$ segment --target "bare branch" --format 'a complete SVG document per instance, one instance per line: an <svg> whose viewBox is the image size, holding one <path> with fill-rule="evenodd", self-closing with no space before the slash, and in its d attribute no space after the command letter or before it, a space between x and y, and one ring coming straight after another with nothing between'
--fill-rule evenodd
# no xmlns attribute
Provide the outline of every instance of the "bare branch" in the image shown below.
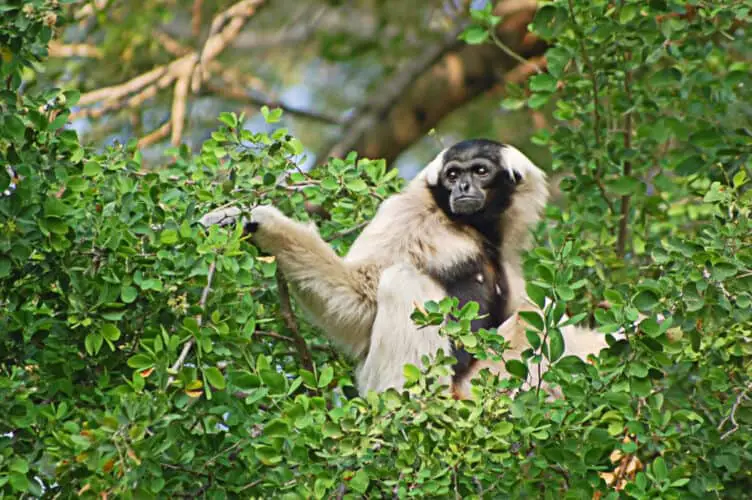
<svg viewBox="0 0 752 500"><path fill-rule="evenodd" d="M201 326L203 317L203 313L211 286L216 266L216 262L212 262L209 267L207 278L207 283L203 290L199 303L202 311L197 317L196 320L199 326ZM191 338L184 344L180 354L175 363L171 366L170 371L177 372L182 367L196 339ZM174 376L169 376L167 384L168 386L174 381Z"/></svg>
<svg viewBox="0 0 752 500"><path fill-rule="evenodd" d="M172 127L172 121L167 121L161 126L140 139L139 139L137 144L139 148L142 148L150 146L162 140L168 136Z"/></svg>
<svg viewBox="0 0 752 500"><path fill-rule="evenodd" d="M102 59L102 52L98 47L88 44L63 44L56 41L51 41L48 47L48 53L50 57L63 58L78 57L98 59Z"/></svg>
<svg viewBox="0 0 752 500"><path fill-rule="evenodd" d="M431 46L421 55L405 64L401 71L397 71L394 77L379 89L381 90L369 99L367 103L345 124L343 137L332 144L327 145L317 157L322 159L332 156L336 157L344 156L354 149L356 145L363 135L376 124L379 119L392 108L408 86L412 84L418 76L424 73L440 59L445 54L460 43L457 38L461 30L456 28L444 38L440 44Z"/></svg>
<svg viewBox="0 0 752 500"><path fill-rule="evenodd" d="M492 44L467 45L458 41L458 45L450 45L431 65L425 65L423 72L413 72L417 64L425 61L426 54L397 72L405 77L398 91L390 96L383 95L398 87L392 85L398 76L387 82L366 105L361 107L345 125L340 140L333 141L317 155L318 162L323 162L326 157L355 150L362 156L385 159L389 165L404 150L423 137L446 116L477 96L488 91L504 81L512 70L518 75L510 78L527 77L534 68L528 61L524 66ZM508 6L503 19L496 28L496 34L511 50L538 65L544 61L538 57L545 53L546 43L530 33L527 28L535 14L535 5L530 2L520 2L513 0L499 0L498 6Z"/></svg>
<svg viewBox="0 0 752 500"><path fill-rule="evenodd" d="M626 250L626 246L628 231L630 204L630 195L622 195L621 202L621 219L620 219L616 250L617 254L620 258L624 258ZM631 149L632 130L633 126L632 119L632 113L629 109L625 115L624 132L624 146L625 150ZM632 106L632 74L630 69L625 69L625 75L624 88L627 96L628 106ZM629 177L632 173L632 162L625 159L623 173L624 177ZM625 54L625 65L629 65L630 54Z"/></svg>
<svg viewBox="0 0 752 500"><path fill-rule="evenodd" d="M201 14L203 5L203 0L194 0L191 13L192 18L191 21L191 30L194 37L198 37L200 33L202 18Z"/></svg>
<svg viewBox="0 0 752 500"><path fill-rule="evenodd" d="M280 108L286 113L297 116L314 120L332 125L341 125L342 121L339 117L326 113L299 108L265 97L253 96L240 87L228 85L222 86L208 82L205 87L208 91L221 97L238 101L252 104L257 107L266 106L270 108Z"/></svg>
<svg viewBox="0 0 752 500"><path fill-rule="evenodd" d="M238 34L241 28L265 0L241 0L214 17L209 35L200 51L193 51L182 56L167 65L161 65L124 83L84 93L78 101L82 109L71 115L71 119L87 116L98 117L107 112L127 107L138 107L146 100L156 95L158 91L169 86L174 86L170 131L172 144L178 145L183 134L189 87L195 94L210 76L210 70L215 68L213 61L230 43ZM168 47L169 52L183 52L177 41ZM150 134L145 142L149 143L159 136ZM86 108L100 102L97 109ZM160 128L160 133L164 133L165 128Z"/></svg>
<svg viewBox="0 0 752 500"><path fill-rule="evenodd" d="M276 277L280 301L280 308L282 316L287 328L290 330L300 360L304 368L313 372L313 363L311 353L306 342L300 334L296 320L292 310L288 284L280 269L278 267Z"/></svg>
<svg viewBox="0 0 752 500"><path fill-rule="evenodd" d="M739 429L739 425L735 419L737 410L743 401L748 398L749 391L752 391L752 383L749 383L746 388L742 390L735 400L729 413L718 425L717 430L720 431L728 421L733 426L721 436L720 439L724 440Z"/></svg>

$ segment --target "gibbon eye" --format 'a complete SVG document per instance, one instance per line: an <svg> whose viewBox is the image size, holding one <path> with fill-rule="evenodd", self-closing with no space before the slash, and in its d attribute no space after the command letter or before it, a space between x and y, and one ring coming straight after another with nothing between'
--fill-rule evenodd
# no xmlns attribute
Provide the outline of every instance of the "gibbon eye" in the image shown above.
<svg viewBox="0 0 752 500"><path fill-rule="evenodd" d="M482 176L486 176L489 172L488 168L482 165L478 165L474 167L474 171L476 175Z"/></svg>
<svg viewBox="0 0 752 500"><path fill-rule="evenodd" d="M450 181L454 181L458 179L459 174L457 170L455 169L449 169L446 174L446 178Z"/></svg>

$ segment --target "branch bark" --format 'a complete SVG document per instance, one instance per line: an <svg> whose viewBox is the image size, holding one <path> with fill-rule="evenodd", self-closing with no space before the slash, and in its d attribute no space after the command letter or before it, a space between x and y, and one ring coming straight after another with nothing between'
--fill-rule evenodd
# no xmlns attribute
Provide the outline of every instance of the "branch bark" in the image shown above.
<svg viewBox="0 0 752 500"><path fill-rule="evenodd" d="M442 44L426 52L421 58L404 68L360 109L343 127L344 133L338 141L320 150L317 159L321 163L331 156L344 156L353 149L363 156L386 159L389 164L404 150L426 134L442 119L456 109L505 80L506 74L520 65L517 60L493 45L466 45L446 38ZM503 0L497 5L506 15L497 28L496 36L511 50L527 59L543 54L547 45L527 31L527 26L533 19L536 7L529 1ZM515 8L501 9L508 3Z"/></svg>
<svg viewBox="0 0 752 500"><path fill-rule="evenodd" d="M305 340L300 333L296 319L292 310L288 284L282 272L278 268L276 276L280 301L280 308L283 319L287 328L290 332L298 355L303 366L307 370L313 372L314 370L312 356L307 344Z"/></svg>

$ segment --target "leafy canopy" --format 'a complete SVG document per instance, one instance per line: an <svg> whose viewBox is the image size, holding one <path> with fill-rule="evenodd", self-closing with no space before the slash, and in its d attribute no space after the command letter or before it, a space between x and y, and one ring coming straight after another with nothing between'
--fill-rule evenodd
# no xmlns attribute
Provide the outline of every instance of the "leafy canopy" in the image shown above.
<svg viewBox="0 0 752 500"><path fill-rule="evenodd" d="M202 228L196 221L213 207L272 203L299 219L314 218L335 249L342 254L381 201L403 187L403 181L381 161L347 156L305 173L297 168L302 145L282 128L268 134L240 129L243 118L229 112L196 157L181 147L170 151L172 162L154 171L143 168L135 145L115 146L98 155L83 148L65 122L78 93L56 89L23 89L24 73L38 68L59 13L56 1L1 6L0 162L13 168L0 173L0 258L0 491L3 496L232 497L533 497L542 498L622 497L701 498L710 494L739 499L752 487L752 340L752 210L749 117L750 65L744 37L751 10L739 2L574 2L556 0L541 7L531 29L551 41L547 72L533 76L527 89L511 89L505 107L555 105L556 129L536 137L554 152L554 170L566 171L567 208L551 206L526 261L529 295L540 304L552 298L542 316L531 316L525 362L508 362L511 380L485 380L477 385L478 403L440 397L432 376L448 369L449 357L405 368L406 391L347 398L351 367L299 313L292 328L281 313L275 260L260 255L238 226ZM468 327L478 308L448 300L423 305L413 316L417 323L439 323L452 314L442 331L471 351L503 359L504 342L490 332L469 333ZM606 335L623 328L627 335L590 364L562 355L561 319L566 309L574 322L593 320ZM546 381L560 386L564 399L548 402L533 389L512 399L507 394L544 356L556 362ZM500 20L480 8L464 38L469 43L495 41L482 34ZM313 358L313 370L302 369L295 335L302 335ZM330 216L307 215L306 203L321 206ZM638 459L630 472L616 467L632 456ZM279 110L264 110L270 124L279 119ZM606 298L610 309L593 307Z"/></svg>

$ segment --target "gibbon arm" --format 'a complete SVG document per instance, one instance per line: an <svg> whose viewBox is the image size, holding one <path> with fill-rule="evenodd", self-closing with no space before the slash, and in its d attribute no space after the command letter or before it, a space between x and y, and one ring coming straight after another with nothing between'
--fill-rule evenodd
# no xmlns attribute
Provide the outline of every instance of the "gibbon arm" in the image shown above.
<svg viewBox="0 0 752 500"><path fill-rule="evenodd" d="M328 334L347 354L359 359L364 357L369 345L370 330L376 311L375 293L377 281L374 270L359 266L348 266L320 236L314 225L307 225L291 220L273 206L258 206L251 211L250 230L253 234L253 241L259 248L276 257L278 265L291 285L291 289L298 302L307 313L311 321Z"/></svg>

